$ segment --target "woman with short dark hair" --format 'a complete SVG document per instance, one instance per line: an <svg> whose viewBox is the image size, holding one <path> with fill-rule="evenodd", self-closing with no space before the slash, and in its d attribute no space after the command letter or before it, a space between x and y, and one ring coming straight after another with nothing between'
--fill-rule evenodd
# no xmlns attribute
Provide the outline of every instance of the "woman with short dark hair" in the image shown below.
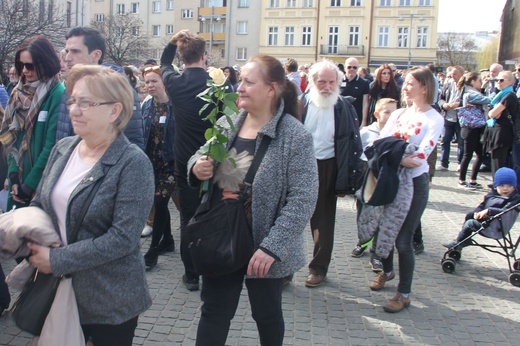
<svg viewBox="0 0 520 346"><path fill-rule="evenodd" d="M33 196L38 185L51 150L55 143L57 121L61 99L65 89L58 77L60 70L60 61L51 43L44 36L35 36L24 41L15 54L15 68L20 77L20 81L11 93L6 109L0 132L0 141L8 153L8 173L9 183L8 210L15 206L19 207L26 206Z"/></svg>

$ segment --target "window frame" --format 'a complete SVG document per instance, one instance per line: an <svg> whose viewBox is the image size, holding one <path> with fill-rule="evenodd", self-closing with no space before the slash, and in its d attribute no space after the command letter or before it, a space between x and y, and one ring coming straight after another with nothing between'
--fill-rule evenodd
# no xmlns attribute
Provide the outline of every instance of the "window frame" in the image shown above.
<svg viewBox="0 0 520 346"><path fill-rule="evenodd" d="M267 45L270 46L278 46L278 40L279 28L275 26L269 26L268 29L268 40Z"/></svg>
<svg viewBox="0 0 520 346"><path fill-rule="evenodd" d="M237 21L237 26L236 30L237 35L247 35L248 33L248 21ZM240 30L241 28L242 26L244 30L242 31Z"/></svg>
<svg viewBox="0 0 520 346"><path fill-rule="evenodd" d="M398 26L397 29L397 48L409 48L410 31L408 26ZM403 46L401 43L402 40L405 40L405 44Z"/></svg>
<svg viewBox="0 0 520 346"><path fill-rule="evenodd" d="M349 26L348 29L348 46L351 47L358 47L360 46L359 41L360 43L360 26L354 26L356 25L352 26ZM355 44L352 44L352 41L356 41ZM357 29L357 31L353 31L353 29Z"/></svg>
<svg viewBox="0 0 520 346"><path fill-rule="evenodd" d="M416 39L416 48L428 48L428 26L419 26L418 28L417 26Z"/></svg>
<svg viewBox="0 0 520 346"><path fill-rule="evenodd" d="M379 26L378 29L378 48L388 48L389 46L390 27L388 26Z"/></svg>
<svg viewBox="0 0 520 346"><path fill-rule="evenodd" d="M312 44L312 26L302 26L302 46L311 46ZM306 31L308 28L308 32ZM308 42L308 43L306 42L307 40Z"/></svg>
<svg viewBox="0 0 520 346"><path fill-rule="evenodd" d="M247 47L237 47L236 50L236 55L235 57L237 61L246 61L247 59ZM239 55L240 51L242 53L240 57Z"/></svg>
<svg viewBox="0 0 520 346"><path fill-rule="evenodd" d="M157 37L161 36L160 31L161 31L160 28L161 30L161 25L152 25L152 35L153 37ZM156 29L158 30L155 30Z"/></svg>

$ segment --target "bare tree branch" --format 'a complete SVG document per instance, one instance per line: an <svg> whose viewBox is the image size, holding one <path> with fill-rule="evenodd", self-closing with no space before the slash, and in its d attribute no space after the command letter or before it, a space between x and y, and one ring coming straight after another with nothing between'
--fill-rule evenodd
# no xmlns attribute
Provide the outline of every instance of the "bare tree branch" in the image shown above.
<svg viewBox="0 0 520 346"><path fill-rule="evenodd" d="M438 37L438 61L442 64L444 63L453 66L459 65L468 68L471 66L475 65L475 55L478 47L474 39L469 34L453 33L441 33Z"/></svg>
<svg viewBox="0 0 520 346"><path fill-rule="evenodd" d="M26 39L37 34L45 35L51 41L55 47L63 47L65 42L65 34L67 30L67 15L62 8L55 5L52 1L43 9L38 0L0 0L0 67L7 63L13 61L16 48Z"/></svg>
<svg viewBox="0 0 520 346"><path fill-rule="evenodd" d="M122 66L143 60L150 51L149 39L145 32L142 20L137 16L130 13L122 15L116 15L106 16L102 22L92 21L91 26L98 29L105 35L107 44L107 58L116 64Z"/></svg>

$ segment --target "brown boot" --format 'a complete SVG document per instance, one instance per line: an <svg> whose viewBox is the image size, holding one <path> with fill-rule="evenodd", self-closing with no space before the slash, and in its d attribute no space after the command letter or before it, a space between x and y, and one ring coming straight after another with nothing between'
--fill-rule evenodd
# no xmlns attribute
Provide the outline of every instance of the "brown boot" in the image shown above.
<svg viewBox="0 0 520 346"><path fill-rule="evenodd" d="M386 282L391 280L395 277L395 273L393 272L389 275L387 275L384 271L380 273L379 273L377 277L371 282L369 286L371 290L376 291L380 290L385 287L384 286Z"/></svg>
<svg viewBox="0 0 520 346"><path fill-rule="evenodd" d="M395 313L399 312L405 308L409 307L410 305L410 298L404 298L401 293L398 292L395 297L388 301L384 307L383 308L386 312Z"/></svg>

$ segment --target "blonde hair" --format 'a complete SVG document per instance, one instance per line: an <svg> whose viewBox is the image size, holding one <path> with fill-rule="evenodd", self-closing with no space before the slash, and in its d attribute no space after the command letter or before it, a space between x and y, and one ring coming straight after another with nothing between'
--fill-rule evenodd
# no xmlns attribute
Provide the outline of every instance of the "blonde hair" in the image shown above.
<svg viewBox="0 0 520 346"><path fill-rule="evenodd" d="M383 108L384 107L390 104L398 104L398 101L392 98L382 98L378 100L375 106L374 113L379 113Z"/></svg>
<svg viewBox="0 0 520 346"><path fill-rule="evenodd" d="M119 116L114 122L114 129L118 134L122 132L126 126L132 115L134 99L132 89L126 77L122 74L116 72L107 67L99 65L91 65L75 64L70 71L67 80L67 93L70 97L76 83L80 80L84 81L90 93L94 96L110 102L120 103L122 106L122 110Z"/></svg>

